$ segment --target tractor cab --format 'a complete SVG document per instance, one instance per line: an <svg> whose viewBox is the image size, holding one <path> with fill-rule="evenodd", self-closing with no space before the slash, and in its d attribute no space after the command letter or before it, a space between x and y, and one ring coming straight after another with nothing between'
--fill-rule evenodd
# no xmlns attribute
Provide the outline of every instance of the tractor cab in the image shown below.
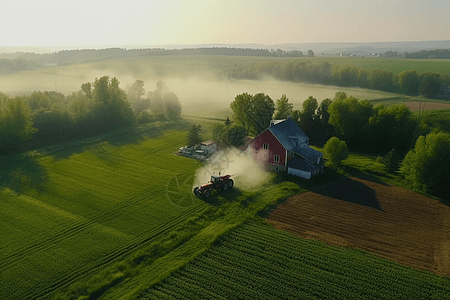
<svg viewBox="0 0 450 300"><path fill-rule="evenodd" d="M211 180L210 182L214 184L218 184L220 182L221 176L219 175L214 174L212 175L211 176Z"/></svg>

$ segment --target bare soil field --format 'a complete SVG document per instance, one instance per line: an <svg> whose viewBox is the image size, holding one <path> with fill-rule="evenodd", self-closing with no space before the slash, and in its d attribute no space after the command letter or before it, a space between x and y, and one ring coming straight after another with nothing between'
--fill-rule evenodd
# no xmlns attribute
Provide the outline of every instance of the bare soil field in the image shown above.
<svg viewBox="0 0 450 300"><path fill-rule="evenodd" d="M424 110L432 110L441 109L450 108L450 104L442 103L436 103L426 102L422 102L421 105ZM420 103L421 102L405 102L404 104L412 111L419 111Z"/></svg>
<svg viewBox="0 0 450 300"><path fill-rule="evenodd" d="M359 248L382 256L412 267L424 270L428 270L439 275L450 277L450 208L436 200L400 187L371 182L356 178L338 180L317 188L312 191L291 197L284 203L279 205L268 217L268 222L276 228L296 234L304 238L321 240L329 244L350 248Z"/></svg>

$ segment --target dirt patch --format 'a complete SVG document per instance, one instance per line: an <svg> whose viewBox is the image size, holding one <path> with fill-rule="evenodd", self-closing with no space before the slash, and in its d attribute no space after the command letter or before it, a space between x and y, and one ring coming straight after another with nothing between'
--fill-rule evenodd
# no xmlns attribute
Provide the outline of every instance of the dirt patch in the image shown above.
<svg viewBox="0 0 450 300"><path fill-rule="evenodd" d="M417 102L405 102L407 103L403 103L412 111L419 111L419 107L420 107L425 110L430 110L441 109L450 108L450 104L443 103L439 103L421 102L423 103Z"/></svg>
<svg viewBox="0 0 450 300"><path fill-rule="evenodd" d="M440 275L450 277L450 207L444 205L436 200L426 197L400 187L380 184L356 178L335 181L309 192L291 197L269 215L268 222L277 228L294 233L302 237L320 240L330 244L351 248L360 248L380 255L409 266L420 269L428 270Z"/></svg>

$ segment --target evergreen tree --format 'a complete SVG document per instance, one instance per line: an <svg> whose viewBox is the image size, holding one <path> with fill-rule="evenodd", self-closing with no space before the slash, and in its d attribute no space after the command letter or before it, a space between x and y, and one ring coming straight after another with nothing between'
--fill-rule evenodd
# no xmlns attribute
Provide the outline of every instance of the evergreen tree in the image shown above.
<svg viewBox="0 0 450 300"><path fill-rule="evenodd" d="M192 126L188 133L187 138L187 142L188 146L195 146L201 143L202 141L202 139L200 135L201 127L201 125L192 125Z"/></svg>

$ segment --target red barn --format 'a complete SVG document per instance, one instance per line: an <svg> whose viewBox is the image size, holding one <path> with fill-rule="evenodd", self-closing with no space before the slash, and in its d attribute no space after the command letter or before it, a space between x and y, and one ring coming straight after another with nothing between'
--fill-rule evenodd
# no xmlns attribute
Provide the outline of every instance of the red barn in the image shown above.
<svg viewBox="0 0 450 300"><path fill-rule="evenodd" d="M309 147L309 139L296 123L289 117L285 120L272 120L270 126L255 138L250 144L250 148L256 161L260 163L265 169L278 172L283 171L287 173L308 179L324 171L324 162L322 153Z"/></svg>

